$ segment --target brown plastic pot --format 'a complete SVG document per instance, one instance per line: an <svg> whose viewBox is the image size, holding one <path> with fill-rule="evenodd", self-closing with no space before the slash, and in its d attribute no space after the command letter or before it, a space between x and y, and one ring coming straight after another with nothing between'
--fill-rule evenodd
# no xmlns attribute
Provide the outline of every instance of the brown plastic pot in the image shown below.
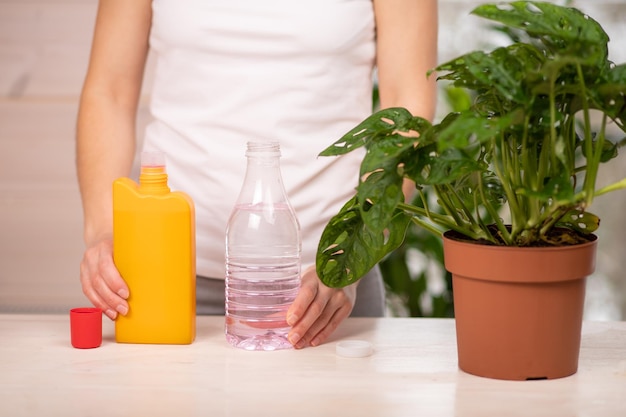
<svg viewBox="0 0 626 417"><path fill-rule="evenodd" d="M459 368L465 372L483 377L510 380L555 379L577 373L585 290L586 277L594 271L597 239L580 245L540 248L525 248L481 245L452 239L452 232L446 232L443 239L445 267L452 274Z"/></svg>

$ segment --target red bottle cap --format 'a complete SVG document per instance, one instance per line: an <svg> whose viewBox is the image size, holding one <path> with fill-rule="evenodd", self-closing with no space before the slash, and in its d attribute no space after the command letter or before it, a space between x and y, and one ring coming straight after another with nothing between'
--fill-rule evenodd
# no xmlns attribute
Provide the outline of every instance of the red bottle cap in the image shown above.
<svg viewBox="0 0 626 417"><path fill-rule="evenodd" d="M100 347L102 340L102 310L98 308L85 307L75 308L70 310L71 345L75 348L86 349Z"/></svg>

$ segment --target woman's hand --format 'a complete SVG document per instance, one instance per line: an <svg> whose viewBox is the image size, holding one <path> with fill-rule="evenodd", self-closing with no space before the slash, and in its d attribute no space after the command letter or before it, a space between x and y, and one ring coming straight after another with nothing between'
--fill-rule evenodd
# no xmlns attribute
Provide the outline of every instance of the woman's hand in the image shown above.
<svg viewBox="0 0 626 417"><path fill-rule="evenodd" d="M288 337L293 346L298 349L308 346L317 346L325 342L343 320L349 316L353 308L356 297L356 285L338 289L326 287L317 276L313 265L303 272L300 291L287 313L287 322L292 328Z"/></svg>
<svg viewBox="0 0 626 417"><path fill-rule="evenodd" d="M113 243L111 238L105 238L88 247L85 252L80 265L80 279L83 292L87 297L96 307L101 308L106 315L112 320L116 318L118 314L126 315L128 311L128 304L126 300L129 295L128 287L119 273L113 261Z"/></svg>

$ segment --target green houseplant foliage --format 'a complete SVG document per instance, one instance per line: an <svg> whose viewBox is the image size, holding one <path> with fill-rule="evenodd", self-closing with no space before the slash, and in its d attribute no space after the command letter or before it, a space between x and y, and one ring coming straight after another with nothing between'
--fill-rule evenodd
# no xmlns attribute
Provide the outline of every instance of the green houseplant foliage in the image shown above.
<svg viewBox="0 0 626 417"><path fill-rule="evenodd" d="M337 156L365 147L356 194L328 223L319 243L317 258L317 273L326 286L339 287L353 283L402 243L408 226L413 223L438 235L450 229L470 240L492 245L525 246L548 246L584 242L599 226L600 219L587 210L595 197L626 186L626 178L601 188L596 186L599 167L617 156L617 150L625 140L612 142L607 135L607 126L613 124L626 131L626 64L615 65L608 58L608 36L597 22L576 9L543 2L517 1L504 4L484 4L473 10L473 14L502 24L506 32L515 35L516 42L489 52L473 51L436 67L438 78L471 92L475 99L468 110L451 113L434 125L402 108L390 108L376 112L322 152L321 156ZM414 181L421 204L406 204L401 185L405 178Z"/></svg>

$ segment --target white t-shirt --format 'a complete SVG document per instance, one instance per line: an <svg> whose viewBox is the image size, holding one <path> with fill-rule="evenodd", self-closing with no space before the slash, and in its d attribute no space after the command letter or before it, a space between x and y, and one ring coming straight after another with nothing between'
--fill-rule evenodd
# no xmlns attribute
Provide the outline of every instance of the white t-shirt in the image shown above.
<svg viewBox="0 0 626 417"><path fill-rule="evenodd" d="M245 149L248 141L279 141L281 148L281 170L286 190L302 228L303 268L314 263L318 243L325 224L355 192L361 153L357 152L340 157L318 157L319 153L347 132L371 113L372 75L375 57L375 27L372 0L154 0L150 42L156 61L150 108L154 119L146 130L144 149L165 151L170 189L187 192L194 200L196 209L197 273L205 277L224 278L224 243L226 224L241 187L246 167Z"/></svg>

